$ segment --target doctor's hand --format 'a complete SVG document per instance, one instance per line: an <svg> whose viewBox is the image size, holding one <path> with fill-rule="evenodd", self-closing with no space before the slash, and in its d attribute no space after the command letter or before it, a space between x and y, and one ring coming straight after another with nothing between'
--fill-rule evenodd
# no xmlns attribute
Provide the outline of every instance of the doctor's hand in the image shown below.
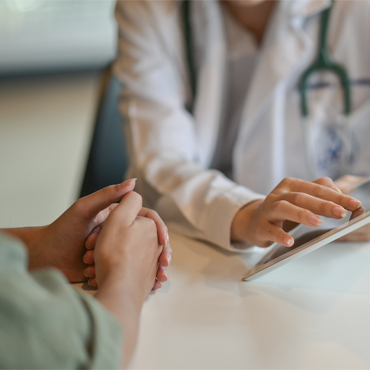
<svg viewBox="0 0 370 370"><path fill-rule="evenodd" d="M335 184L343 193L348 194L354 190L358 186L370 179L367 177L363 177L357 176L347 175L340 178L334 182ZM342 237L338 241L349 242L360 241L358 242L365 241L370 241L370 223ZM360 215L358 211L355 216ZM366 212L364 209L362 213Z"/></svg>
<svg viewBox="0 0 370 370"><path fill-rule="evenodd" d="M352 211L359 209L361 205L360 201L341 193L334 183L330 178L323 178L310 182L293 178L286 178L263 200L259 200L248 204L241 209L234 217L231 228L231 239L234 241L246 241L254 245L265 247L269 246L272 242L276 242L285 246L290 247L294 245L294 240L284 229L284 222L289 221L295 223L316 227L320 225L322 221L318 215L338 219L342 218L347 214L347 210Z"/></svg>

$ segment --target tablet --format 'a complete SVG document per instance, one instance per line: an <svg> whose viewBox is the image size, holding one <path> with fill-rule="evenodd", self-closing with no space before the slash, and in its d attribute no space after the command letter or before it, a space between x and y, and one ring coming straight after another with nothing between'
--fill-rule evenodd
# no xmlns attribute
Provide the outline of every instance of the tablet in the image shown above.
<svg viewBox="0 0 370 370"><path fill-rule="evenodd" d="M269 247L269 251L243 278L244 281L249 281L257 278L291 261L315 250L355 230L369 223L370 223L370 180L368 178L350 193L351 196L361 201L363 207L366 211L358 212L348 212L345 218L339 219L328 218L321 216L322 220L322 224L316 228L304 225L299 225L288 233L295 239L294 245L289 248L276 243Z"/></svg>

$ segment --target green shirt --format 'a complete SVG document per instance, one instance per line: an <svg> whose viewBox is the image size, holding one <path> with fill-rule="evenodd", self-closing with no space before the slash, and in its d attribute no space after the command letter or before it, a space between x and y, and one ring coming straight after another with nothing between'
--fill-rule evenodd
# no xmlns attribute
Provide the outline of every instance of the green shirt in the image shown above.
<svg viewBox="0 0 370 370"><path fill-rule="evenodd" d="M119 368L122 358L122 330L117 320L97 301L92 297L76 290L68 284L62 273L54 269L44 269L29 273L27 269L27 254L25 248L15 239L0 233L0 368L17 369L25 368L32 369L40 368L57 369L96 369Z"/></svg>

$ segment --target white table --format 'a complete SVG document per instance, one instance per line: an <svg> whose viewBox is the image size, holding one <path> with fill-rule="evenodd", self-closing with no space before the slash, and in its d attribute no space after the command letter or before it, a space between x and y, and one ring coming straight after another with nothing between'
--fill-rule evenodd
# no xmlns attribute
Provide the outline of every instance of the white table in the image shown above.
<svg viewBox="0 0 370 370"><path fill-rule="evenodd" d="M174 252L173 261L169 271L169 280L160 291L150 296L144 306L139 343L133 365L133 369L272 369L339 369L370 368L370 243L333 243L286 265L257 280L247 283L239 281L248 268L249 261L257 256L226 253L217 248L171 233L171 242Z"/></svg>

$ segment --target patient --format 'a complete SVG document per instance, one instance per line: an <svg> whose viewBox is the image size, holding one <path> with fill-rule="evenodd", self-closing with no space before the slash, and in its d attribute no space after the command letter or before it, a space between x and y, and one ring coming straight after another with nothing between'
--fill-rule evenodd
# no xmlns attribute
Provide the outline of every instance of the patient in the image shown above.
<svg viewBox="0 0 370 370"><path fill-rule="evenodd" d="M129 180L119 185L111 186L79 200L54 222L48 226L35 228L7 229L0 233L0 339L0 368L126 368L134 352L138 330L140 312L144 301L152 289L157 289L167 278L166 268L170 263L172 251L168 243L167 227L155 212L142 207L142 198L134 192L135 180ZM94 298L69 286L66 278L71 282L83 281L86 265L83 261L85 250L85 242L89 235L90 246L94 247L95 266L87 269L93 269L100 289Z"/></svg>

